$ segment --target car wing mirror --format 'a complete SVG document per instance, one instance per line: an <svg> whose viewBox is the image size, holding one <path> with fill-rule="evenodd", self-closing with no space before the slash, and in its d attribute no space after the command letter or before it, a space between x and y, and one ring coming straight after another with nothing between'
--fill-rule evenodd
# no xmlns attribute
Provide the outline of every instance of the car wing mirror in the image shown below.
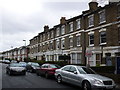
<svg viewBox="0 0 120 90"><path fill-rule="evenodd" d="M77 71L72 72L75 74L77 74Z"/></svg>

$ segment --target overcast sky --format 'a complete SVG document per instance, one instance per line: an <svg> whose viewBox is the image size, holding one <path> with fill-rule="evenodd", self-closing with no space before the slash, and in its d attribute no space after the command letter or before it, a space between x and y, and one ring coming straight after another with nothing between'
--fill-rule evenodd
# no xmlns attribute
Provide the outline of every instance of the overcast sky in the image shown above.
<svg viewBox="0 0 120 90"><path fill-rule="evenodd" d="M60 23L60 19L61 17L65 17L68 19L72 17L74 17L81 14L82 12L89 9L88 4L91 0L0 0L2 1L0 7L1 5L0 12L0 26L1 24L0 31L0 41L3 43L0 43L0 52L12 49L11 47L15 48L18 47L25 45L25 42L22 40L26 40L26 44L28 45L29 44L29 40L31 39L39 33L43 31L44 24L45 25L49 25L50 29L51 28L55 25L59 24ZM105 0L100 0L103 1Z"/></svg>

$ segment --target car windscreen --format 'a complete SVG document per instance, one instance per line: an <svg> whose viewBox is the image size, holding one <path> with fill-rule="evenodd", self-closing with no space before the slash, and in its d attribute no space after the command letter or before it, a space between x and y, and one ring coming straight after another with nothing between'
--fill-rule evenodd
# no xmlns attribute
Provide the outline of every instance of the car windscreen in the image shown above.
<svg viewBox="0 0 120 90"><path fill-rule="evenodd" d="M53 68L60 68L60 66L55 64L51 64L50 67Z"/></svg>
<svg viewBox="0 0 120 90"><path fill-rule="evenodd" d="M95 72L90 68L82 67L78 67L78 72L79 70L80 74L95 74Z"/></svg>
<svg viewBox="0 0 120 90"><path fill-rule="evenodd" d="M32 63L33 66L35 66L39 67L39 64L37 63Z"/></svg>
<svg viewBox="0 0 120 90"><path fill-rule="evenodd" d="M10 64L10 67L22 67L22 64L16 63L12 63L14 64Z"/></svg>

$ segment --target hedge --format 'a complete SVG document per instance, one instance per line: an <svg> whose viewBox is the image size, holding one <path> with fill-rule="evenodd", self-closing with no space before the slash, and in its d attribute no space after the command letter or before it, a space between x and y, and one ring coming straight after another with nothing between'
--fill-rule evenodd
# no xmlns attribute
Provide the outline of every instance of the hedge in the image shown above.
<svg viewBox="0 0 120 90"><path fill-rule="evenodd" d="M113 73L114 75L115 70L115 66L102 66L98 67L91 67L93 70L99 73Z"/></svg>

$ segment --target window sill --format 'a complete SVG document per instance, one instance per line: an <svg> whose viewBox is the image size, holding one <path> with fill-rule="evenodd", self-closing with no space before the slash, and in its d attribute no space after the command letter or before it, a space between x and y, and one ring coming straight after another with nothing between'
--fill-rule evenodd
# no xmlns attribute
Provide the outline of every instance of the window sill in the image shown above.
<svg viewBox="0 0 120 90"><path fill-rule="evenodd" d="M120 19L120 16L118 16L117 19Z"/></svg>
<svg viewBox="0 0 120 90"><path fill-rule="evenodd" d="M77 45L79 47L82 45Z"/></svg>
<svg viewBox="0 0 120 90"><path fill-rule="evenodd" d="M76 30L80 30L82 28L76 28Z"/></svg>
<svg viewBox="0 0 120 90"><path fill-rule="evenodd" d="M102 44L98 44L101 45L106 45L108 43L100 43Z"/></svg>
<svg viewBox="0 0 120 90"><path fill-rule="evenodd" d="M89 46L92 47L90 46L94 46L94 44L90 44Z"/></svg>
<svg viewBox="0 0 120 90"><path fill-rule="evenodd" d="M88 28L90 28L94 26L95 25L92 25L88 26Z"/></svg>
<svg viewBox="0 0 120 90"><path fill-rule="evenodd" d="M71 49L73 46L70 46Z"/></svg>
<svg viewBox="0 0 120 90"><path fill-rule="evenodd" d="M107 21L103 21L99 23L99 25L105 23Z"/></svg>

